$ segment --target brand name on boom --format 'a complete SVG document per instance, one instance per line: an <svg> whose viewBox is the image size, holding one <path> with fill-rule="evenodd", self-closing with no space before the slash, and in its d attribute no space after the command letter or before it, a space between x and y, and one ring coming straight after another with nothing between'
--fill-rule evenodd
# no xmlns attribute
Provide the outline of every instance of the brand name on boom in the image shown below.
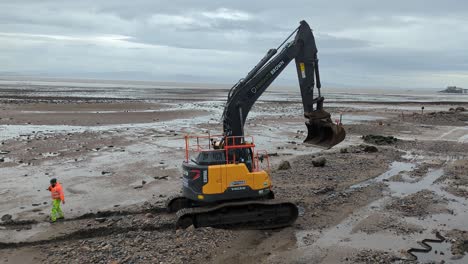
<svg viewBox="0 0 468 264"><path fill-rule="evenodd" d="M284 61L281 61L270 71L271 75L274 75L278 70L279 69L284 65Z"/></svg>

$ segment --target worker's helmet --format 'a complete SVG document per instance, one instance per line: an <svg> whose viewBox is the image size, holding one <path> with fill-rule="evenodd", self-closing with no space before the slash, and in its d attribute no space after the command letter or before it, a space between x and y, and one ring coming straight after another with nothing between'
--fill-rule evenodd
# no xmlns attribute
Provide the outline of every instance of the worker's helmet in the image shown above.
<svg viewBox="0 0 468 264"><path fill-rule="evenodd" d="M57 183L57 179L56 178L52 178L50 181L50 184L56 184Z"/></svg>

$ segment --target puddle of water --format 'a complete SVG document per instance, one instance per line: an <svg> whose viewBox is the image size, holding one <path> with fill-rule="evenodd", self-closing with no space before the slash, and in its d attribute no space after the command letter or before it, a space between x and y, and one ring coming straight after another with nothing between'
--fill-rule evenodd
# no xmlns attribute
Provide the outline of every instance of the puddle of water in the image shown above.
<svg viewBox="0 0 468 264"><path fill-rule="evenodd" d="M443 175L443 169L433 170L428 172L425 177L420 180L416 182L386 182L391 191L393 196L401 197L409 195L425 189L429 189L434 191L439 194L445 193L439 188L431 188L431 186L437 179Z"/></svg>
<svg viewBox="0 0 468 264"><path fill-rule="evenodd" d="M60 153L52 152L49 152L45 153L40 154L44 157L55 157L60 155Z"/></svg>
<svg viewBox="0 0 468 264"><path fill-rule="evenodd" d="M466 264L468 261L468 256L466 255L459 259L454 259L454 255L451 253L451 249L452 243L445 241L441 243L428 243L432 248L431 252L423 253L414 253L418 258L419 263L441 263Z"/></svg>
<svg viewBox="0 0 468 264"><path fill-rule="evenodd" d="M337 107L341 108L343 107L362 110L364 109L366 110L379 109L399 111L400 112L405 111L405 114L407 114L406 111L418 111L418 113L421 109L420 105L415 106L409 105L401 105L383 104L385 105L374 104L368 105L370 104L358 104L336 103L327 103L327 107ZM449 105L444 105L440 106L434 105L430 105L432 106L426 106L426 111L445 111L451 106Z"/></svg>
<svg viewBox="0 0 468 264"><path fill-rule="evenodd" d="M375 183L381 182L388 179L393 176L397 175L401 172L406 171L410 171L414 169L416 165L414 163L402 162L394 161L391 165L389 170L375 178L370 179L353 185L346 191L353 191L357 189L363 188Z"/></svg>
<svg viewBox="0 0 468 264"><path fill-rule="evenodd" d="M307 252L321 251L325 248L341 248L345 247L359 249L365 248L370 249L397 252L418 246L417 241L433 237L432 230L447 231L454 229L465 230L468 217L468 209L467 200L450 194L440 188L444 186L433 182L443 175L443 169L430 170L419 182L386 182L390 190L389 195L373 202L365 207L358 210L345 219L338 225L321 232L314 230L303 230L296 233L299 248L303 248ZM424 232L401 235L397 235L384 229L377 233L368 234L363 232L353 232L354 227L369 216L379 212L386 214L385 205L394 197L403 197L425 189L432 190L449 201L448 208L453 210L453 214L434 214L425 218L411 217L405 217L401 220L424 228ZM416 167L416 163L402 162L394 162L387 171L376 178L359 183L350 187L349 191L368 186L374 183L380 182L404 171L411 171ZM423 262L427 260L443 260L447 263L466 263L467 256L460 260L451 260L450 243L434 244L434 250L427 254L420 254ZM318 238L313 244L307 244L307 239L312 236ZM441 250L445 255L440 255Z"/></svg>
<svg viewBox="0 0 468 264"><path fill-rule="evenodd" d="M196 125L209 122L211 115L207 116L199 116L188 119L179 119L161 122L148 123L128 124L109 125L99 126L82 126L60 125L0 125L0 141L4 141L10 139L19 137L23 135L28 136L40 132L41 135L55 134L60 133L79 133L87 131L98 132L116 130L132 130L133 133L135 130L154 129L174 128L175 129L184 131L190 131L197 127Z"/></svg>
<svg viewBox="0 0 468 264"><path fill-rule="evenodd" d="M446 132L439 136L438 140L453 141L457 141L463 143L464 143L468 142L468 127L456 127Z"/></svg>
<svg viewBox="0 0 468 264"><path fill-rule="evenodd" d="M353 115L347 114L342 116L342 123L345 124L358 124L370 121L384 120L387 119L386 117L370 115ZM331 120L338 120L340 119L340 115L338 114L332 114Z"/></svg>

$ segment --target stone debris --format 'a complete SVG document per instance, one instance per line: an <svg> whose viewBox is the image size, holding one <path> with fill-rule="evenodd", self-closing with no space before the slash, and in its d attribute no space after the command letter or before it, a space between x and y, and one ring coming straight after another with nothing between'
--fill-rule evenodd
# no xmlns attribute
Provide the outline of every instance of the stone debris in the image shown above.
<svg viewBox="0 0 468 264"><path fill-rule="evenodd" d="M288 170L292 167L291 166L289 161L283 161L279 164L278 169L279 170Z"/></svg>
<svg viewBox="0 0 468 264"><path fill-rule="evenodd" d="M371 134L369 135L362 136L364 142L372 144L381 145L388 145L396 143L398 140L398 139L392 136L390 136L374 135Z"/></svg>
<svg viewBox="0 0 468 264"><path fill-rule="evenodd" d="M326 161L327 161L325 157L318 157L312 160L313 167L314 166L315 167L324 167L326 163Z"/></svg>
<svg viewBox="0 0 468 264"><path fill-rule="evenodd" d="M2 216L1 219L3 222L8 222L12 220L12 215L8 214L6 214Z"/></svg>
<svg viewBox="0 0 468 264"><path fill-rule="evenodd" d="M385 207L390 210L395 210L401 212L405 216L413 216L424 217L436 213L450 213L450 211L447 207L447 200L434 192L429 190L423 190L416 193L406 196L402 198L396 199L390 204Z"/></svg>
<svg viewBox="0 0 468 264"><path fill-rule="evenodd" d="M392 253L388 252L373 250L362 250L356 254L351 258L345 258L346 263L364 263L368 264L385 263L392 263L401 259Z"/></svg>

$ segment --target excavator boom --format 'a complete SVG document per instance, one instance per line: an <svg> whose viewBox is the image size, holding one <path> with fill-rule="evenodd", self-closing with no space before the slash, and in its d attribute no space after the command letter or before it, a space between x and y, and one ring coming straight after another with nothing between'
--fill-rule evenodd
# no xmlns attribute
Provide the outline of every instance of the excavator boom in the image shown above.
<svg viewBox="0 0 468 264"><path fill-rule="evenodd" d="M246 77L233 86L229 93L228 98L223 115L223 127L225 136L243 136L245 121L250 110L260 96L270 85L293 59L295 60L305 117L308 130L308 134L304 142L323 148L330 148L344 140L346 133L342 126L333 123L328 112L323 109L323 98L320 91L321 86L318 66L317 49L314 36L309 26L305 21L301 21L299 27L276 49L270 49L262 60L248 73ZM285 43L296 31L297 33L293 41ZM284 43L285 45L278 54L278 50ZM313 94L316 87L317 95Z"/></svg>

